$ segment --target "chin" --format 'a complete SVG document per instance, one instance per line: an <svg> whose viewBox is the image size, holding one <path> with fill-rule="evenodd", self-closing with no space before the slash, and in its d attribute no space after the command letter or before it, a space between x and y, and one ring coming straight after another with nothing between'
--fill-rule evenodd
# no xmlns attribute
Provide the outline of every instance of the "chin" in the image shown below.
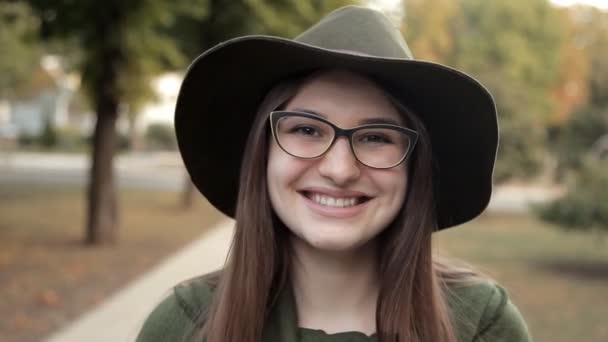
<svg viewBox="0 0 608 342"><path fill-rule="evenodd" d="M305 242L315 249L323 251L334 252L347 252L355 250L359 248L364 245L368 241L362 241L355 239L347 239L343 236L337 236L334 238L318 238L306 239Z"/></svg>

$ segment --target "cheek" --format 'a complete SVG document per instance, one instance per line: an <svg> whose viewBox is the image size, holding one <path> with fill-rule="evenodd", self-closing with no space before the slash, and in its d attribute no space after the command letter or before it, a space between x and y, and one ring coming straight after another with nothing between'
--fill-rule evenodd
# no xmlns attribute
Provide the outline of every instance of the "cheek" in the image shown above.
<svg viewBox="0 0 608 342"><path fill-rule="evenodd" d="M280 183L280 171L279 173L281 162L278 153L276 144L271 144L269 152L267 168L267 180L268 190L271 199L273 203L273 207L276 199L277 191L278 187L278 183Z"/></svg>
<svg viewBox="0 0 608 342"><path fill-rule="evenodd" d="M398 190L399 195L401 199L402 204L405 200L406 192L407 194L408 182L407 170L404 166L403 169L399 171L399 176L397 180L395 185Z"/></svg>
<svg viewBox="0 0 608 342"><path fill-rule="evenodd" d="M303 161L289 155L283 151L274 143L272 143L269 152L267 170L267 178L268 190L274 207L280 197L285 191L290 189L298 180L305 170L305 166Z"/></svg>
<svg viewBox="0 0 608 342"><path fill-rule="evenodd" d="M378 184L388 196L389 202L387 206L396 212L403 207L407 191L407 176L405 167L392 170L388 170L391 172L380 177L376 177Z"/></svg>

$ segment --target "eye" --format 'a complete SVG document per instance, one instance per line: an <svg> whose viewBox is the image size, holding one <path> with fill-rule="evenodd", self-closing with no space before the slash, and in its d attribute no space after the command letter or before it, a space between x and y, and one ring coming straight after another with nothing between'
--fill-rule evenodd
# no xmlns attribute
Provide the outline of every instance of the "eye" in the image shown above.
<svg viewBox="0 0 608 342"><path fill-rule="evenodd" d="M384 134L380 133L368 133L362 136L361 136L359 140L360 142L374 144L372 143L379 144L391 144L392 142L393 141L389 137Z"/></svg>
<svg viewBox="0 0 608 342"><path fill-rule="evenodd" d="M297 126L292 128L289 132L289 133L307 136L319 136L320 134L319 130L311 126Z"/></svg>

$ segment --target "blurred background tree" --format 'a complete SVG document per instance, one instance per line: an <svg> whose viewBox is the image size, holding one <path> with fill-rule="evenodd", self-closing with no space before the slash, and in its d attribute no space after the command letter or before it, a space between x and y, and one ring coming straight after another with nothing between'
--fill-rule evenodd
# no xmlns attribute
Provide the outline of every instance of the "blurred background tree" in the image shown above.
<svg viewBox="0 0 608 342"><path fill-rule="evenodd" d="M289 0L272 1L266 0L245 0L249 5L255 17L259 33L280 36L289 38L293 38L317 22L324 16L335 9L350 4L361 4L363 1L351 0L311 0L307 1Z"/></svg>
<svg viewBox="0 0 608 342"><path fill-rule="evenodd" d="M117 144L115 127L121 104L138 102L150 97L150 78L169 66L176 66L182 63L182 57L174 41L161 30L169 26L177 14L202 15L205 0L197 1L141 0L133 1L108 0L103 2L50 0L28 0L42 20L42 33L45 38L60 37L77 41L83 52L80 68L84 85L93 104L97 118L93 137L92 160L87 198L88 203L85 242L91 244L116 242L118 235L119 218L117 198L114 181L113 158Z"/></svg>
<svg viewBox="0 0 608 342"><path fill-rule="evenodd" d="M607 226L606 191L606 163L600 160L605 153L608 137L608 14L595 8L584 6L556 8L543 0L526 1L440 0L433 1L407 0L403 30L417 58L448 64L464 70L480 80L494 96L497 103L501 138L494 180L501 182L519 180L539 180L540 170L549 181L566 182L570 190L566 196L537 210L541 218L576 230ZM598 151L590 152L593 145Z"/></svg>
<svg viewBox="0 0 608 342"><path fill-rule="evenodd" d="M403 29L417 58L448 64L469 73L482 82L492 93L497 103L500 125L501 142L494 178L500 182L515 178L527 179L536 175L543 167L544 144L546 137L546 123L552 112L554 105L549 96L558 80L559 68L559 49L563 39L562 27L554 24L558 19L556 10L545 0L520 0L491 2L482 0L434 1L411 0L406 2L406 21Z"/></svg>
<svg viewBox="0 0 608 342"><path fill-rule="evenodd" d="M23 95L35 70L40 64L40 59L42 54L42 50L40 46L39 30L40 22L38 18L27 3L4 1L0 3L0 46L2 50L0 58L0 100L12 100Z"/></svg>
<svg viewBox="0 0 608 342"><path fill-rule="evenodd" d="M268 34L291 38L317 21L323 16L334 9L349 4L356 4L361 2L354 0L314 0L308 1L286 0L207 0L202 15L192 16L187 13L180 14L169 30L185 55L188 63L206 50L221 42L240 36L252 34Z"/></svg>
<svg viewBox="0 0 608 342"><path fill-rule="evenodd" d="M580 85L576 82L565 86L571 88L563 91L565 97L578 89L584 89L584 101L577 101L576 105L571 107L568 115L562 115L561 119L550 123L550 151L556 155L557 162L555 175L557 182L569 172L580 170L582 157L600 137L608 132L608 60L604 57L608 55L608 13L589 7L573 7L565 11L571 27L570 42L570 50L580 55L579 59L586 68L585 75Z"/></svg>
<svg viewBox="0 0 608 342"><path fill-rule="evenodd" d="M416 0L408 0L404 2L406 8L404 20L402 26L402 30L411 50L413 51L415 58L441 63L449 63L454 59L455 37L452 30L458 22L457 19L462 13L460 5L457 1L449 0L438 0L434 1Z"/></svg>
<svg viewBox="0 0 608 342"><path fill-rule="evenodd" d="M568 9L567 13L572 29L572 48L582 52L588 70L586 80L587 98L585 102L581 103L565 121L555 123L549 128L552 131L550 149L557 157L556 180L568 182L568 192L563 198L539 207L537 212L542 219L561 225L569 229L596 231L605 234L608 230L608 57L608 13L589 7L575 7Z"/></svg>

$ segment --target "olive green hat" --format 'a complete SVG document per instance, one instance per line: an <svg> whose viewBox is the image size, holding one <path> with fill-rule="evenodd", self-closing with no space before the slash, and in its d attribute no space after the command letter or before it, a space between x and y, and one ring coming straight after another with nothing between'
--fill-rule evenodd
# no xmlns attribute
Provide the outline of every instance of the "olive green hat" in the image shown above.
<svg viewBox="0 0 608 342"><path fill-rule="evenodd" d="M247 137L252 125L257 108L268 91L278 82L290 76L322 69L343 68L372 77L391 89L391 94L414 111L421 119L429 133L437 170L433 173L439 230L463 223L479 215L487 206L492 192L492 177L498 142L498 128L495 104L489 92L476 80L464 73L443 65L414 59L400 32L384 14L370 8L347 6L336 10L293 40L270 36L253 35L231 39L208 50L198 57L188 69L177 99L175 125L179 149L187 169L195 185L212 204L228 216L234 217L237 199L239 174Z"/></svg>

